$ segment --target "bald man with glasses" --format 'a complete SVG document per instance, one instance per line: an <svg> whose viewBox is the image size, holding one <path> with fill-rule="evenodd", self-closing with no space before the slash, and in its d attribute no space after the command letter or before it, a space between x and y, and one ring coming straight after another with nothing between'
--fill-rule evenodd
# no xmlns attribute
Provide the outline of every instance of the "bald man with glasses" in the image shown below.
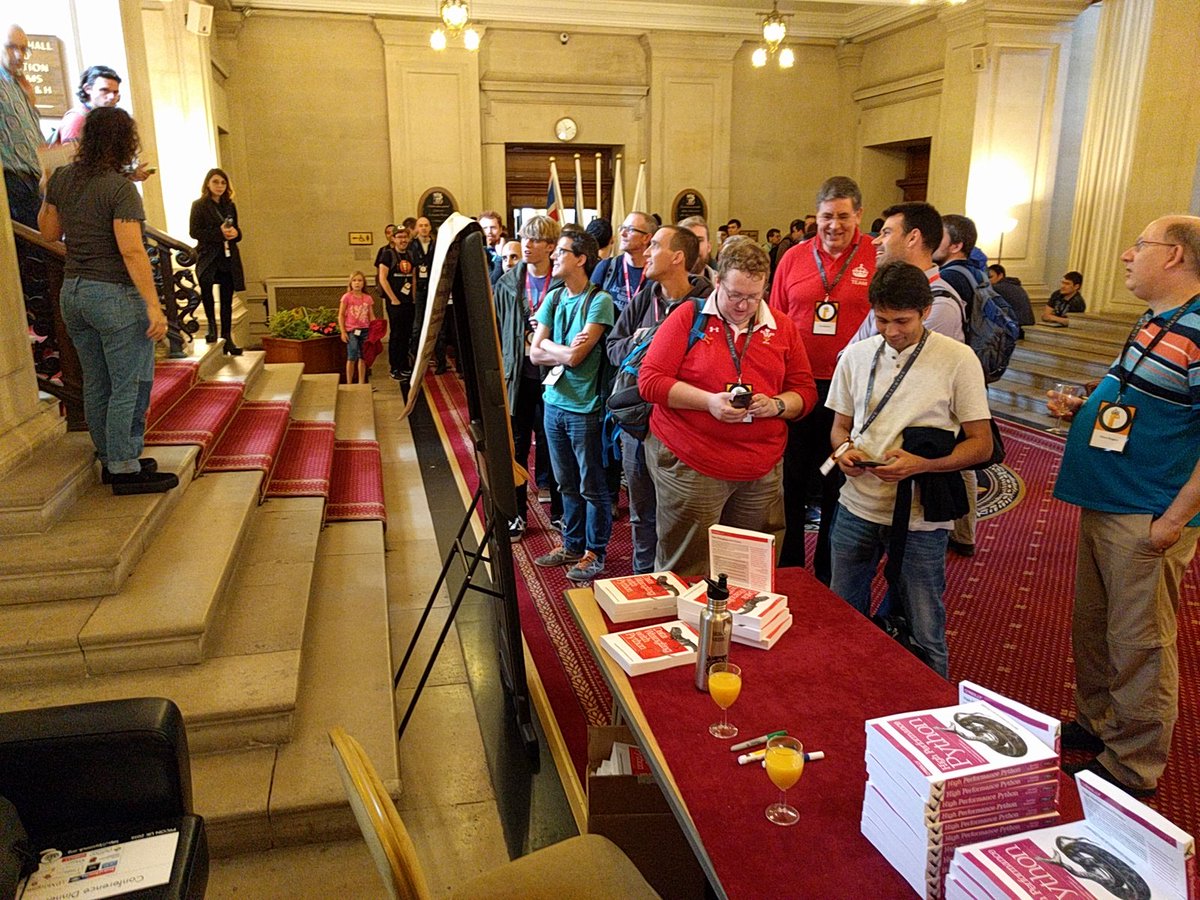
<svg viewBox="0 0 1200 900"><path fill-rule="evenodd" d="M7 31L0 73L0 161L3 165L6 190L12 219L35 229L41 203L39 184L42 174L42 165L39 153L44 144L34 100L33 88L23 72L29 49L28 39L23 29L14 23Z"/></svg>

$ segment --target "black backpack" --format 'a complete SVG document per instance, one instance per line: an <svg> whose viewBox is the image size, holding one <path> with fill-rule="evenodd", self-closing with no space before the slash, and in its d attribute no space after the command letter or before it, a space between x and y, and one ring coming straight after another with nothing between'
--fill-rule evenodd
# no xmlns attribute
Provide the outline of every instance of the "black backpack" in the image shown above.
<svg viewBox="0 0 1200 900"><path fill-rule="evenodd" d="M972 297L963 299L967 302L964 314L964 337L982 364L986 383L992 383L999 379L1007 369L1020 333L1020 327L1009 311L1008 306L991 285L983 274L972 268L967 268L974 287Z"/></svg>
<svg viewBox="0 0 1200 900"><path fill-rule="evenodd" d="M648 432L648 424L652 404L643 398L638 389L638 378L643 360L654 336L666 316L647 330L638 343L632 347L615 371L613 378L612 391L608 398L605 420L605 433L614 439L621 431L639 440L644 440ZM701 313L705 298L691 298L694 305L694 319L688 338L686 354L703 335L708 318Z"/></svg>

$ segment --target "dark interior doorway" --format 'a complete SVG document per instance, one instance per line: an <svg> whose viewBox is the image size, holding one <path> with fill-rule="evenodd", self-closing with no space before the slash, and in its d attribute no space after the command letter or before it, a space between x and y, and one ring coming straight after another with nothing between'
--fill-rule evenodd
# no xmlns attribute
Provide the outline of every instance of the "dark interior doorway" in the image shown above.
<svg viewBox="0 0 1200 900"><path fill-rule="evenodd" d="M523 215L539 214L545 211L550 171L550 157L555 159L567 222L574 222L575 190L574 154L580 154L585 215L589 219L596 207L596 184L595 157L599 152L601 165L600 184L601 208L598 215L605 217L611 214L611 197L613 177L613 162L618 149L611 146L562 144L507 144L505 149L506 169L506 207L504 211L510 236L516 236Z"/></svg>

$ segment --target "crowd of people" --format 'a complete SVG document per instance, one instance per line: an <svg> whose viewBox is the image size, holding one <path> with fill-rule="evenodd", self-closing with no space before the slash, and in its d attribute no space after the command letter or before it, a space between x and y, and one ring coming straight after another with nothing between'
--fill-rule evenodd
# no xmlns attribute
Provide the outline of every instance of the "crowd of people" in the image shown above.
<svg viewBox="0 0 1200 900"><path fill-rule="evenodd" d="M1033 306L1020 281L979 254L975 222L920 201L894 204L864 233L861 193L849 177L833 177L820 186L811 223L800 217L763 248L728 222L713 265L708 227L701 218L663 225L646 212L630 212L618 230L619 242L603 261L594 234L541 215L526 220L519 233L520 256L498 226L487 233L517 462L525 466L536 441L534 482L550 486L551 520L562 540L535 564L564 568L576 583L615 573L606 565L615 498L623 480L629 505L633 573L671 569L682 575L708 574L707 530L715 522L781 535L780 564L805 565L804 525L819 520L814 572L864 615L871 615L871 584L883 560L887 592L875 618L940 675L949 675L944 599L947 551L974 554L976 470L988 466L997 450L981 360L970 344L973 305L990 296L1020 326L1034 325ZM1140 796L1152 795L1165 767L1179 698L1174 619L1182 573L1195 553L1200 515L1200 218L1178 217L1156 220L1123 256L1129 290L1150 305L1108 376L1089 399L1049 396L1050 411L1074 419L1055 496L1083 507L1073 630L1078 677L1076 718L1064 725L1063 745L1094 756L1080 765ZM1082 307L1081 275L1070 271L1046 308L1057 316ZM509 537L519 541L528 527L528 489L522 484Z"/></svg>

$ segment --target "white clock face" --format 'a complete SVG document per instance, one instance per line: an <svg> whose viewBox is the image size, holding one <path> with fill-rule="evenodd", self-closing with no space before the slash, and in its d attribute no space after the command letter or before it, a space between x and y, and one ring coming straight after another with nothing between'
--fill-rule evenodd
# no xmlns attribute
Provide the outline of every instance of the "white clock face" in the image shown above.
<svg viewBox="0 0 1200 900"><path fill-rule="evenodd" d="M555 124L555 133L559 140L564 141L570 141L577 135L577 126L574 120L568 117L564 117Z"/></svg>

